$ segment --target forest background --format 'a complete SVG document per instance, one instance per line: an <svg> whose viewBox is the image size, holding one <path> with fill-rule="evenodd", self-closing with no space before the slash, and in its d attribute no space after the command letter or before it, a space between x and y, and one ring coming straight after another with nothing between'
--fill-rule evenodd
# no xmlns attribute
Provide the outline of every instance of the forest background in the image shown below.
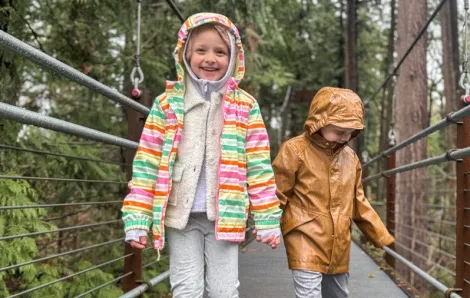
<svg viewBox="0 0 470 298"><path fill-rule="evenodd" d="M228 16L240 29L246 53L246 74L241 86L258 99L270 137L273 158L282 142L301 133L308 109L315 92L325 85L349 88L357 92L366 104L366 129L353 146L363 160L387 148L391 128L399 141L434 123L456 109L456 78L459 72L459 46L462 42L462 1L450 0L429 28L404 66L417 70L410 86L393 76L387 84L381 85L411 42L406 16L415 15L420 29L429 15L441 1L414 1L420 4L405 8L407 0L311 0L218 0L181 0L175 2L184 17L202 11L218 12ZM120 219L120 204L127 190L123 149L0 119L0 175L35 177L49 177L120 182L104 183L38 181L24 179L0 179L0 206L82 203L107 201L108 205L95 204L9 210L0 210L0 237ZM136 0L0 0L0 29L128 96L131 87L129 75L134 65L136 16ZM122 137L127 137L127 117L125 108L96 93L45 70L11 52L0 50L0 101ZM145 75L144 85L155 96L163 92L165 80L175 78L173 52L181 22L164 0L143 0L142 5L141 66ZM455 175L452 166L442 165L415 172L402 178L414 185L397 188L413 193L412 198L403 194L400 208L414 210L412 221L405 223L446 235L455 235L455 226L432 223L419 217L438 218L442 221L456 221L452 209L429 209L432 205L453 206L455 198ZM0 242L0 268L50 255L123 238L122 224L114 223L92 228ZM116 241L102 247L0 273L0 296L5 296L46 283L123 255L123 241ZM400 252L451 287L453 282L452 270L456 261L436 254L436 249L453 252L456 246L428 235L403 232L402 244L411 248L421 241L429 245L414 248L426 258L418 258L404 249ZM31 297L46 296L71 297L103 284L122 273L122 261L34 292ZM433 134L398 157L398 164L408 163L407 154L421 158L440 154L455 146L455 130ZM384 190L383 181L366 185L369 198L383 215ZM9 146L70 155L111 162L107 163L52 156L17 150ZM115 297L122 292L117 283L96 292L97 297ZM166 260L145 269L145 280L168 268ZM411 274L408 279L417 287L433 292ZM162 283L153 289L153 293L168 293L168 283ZM384 163L369 168L370 175L384 170ZM144 253L144 259L151 261L156 255L150 251ZM405 113L409 111L420 116L419 121ZM450 21L445 15L457 17L459 24ZM413 204L418 200L428 207Z"/></svg>

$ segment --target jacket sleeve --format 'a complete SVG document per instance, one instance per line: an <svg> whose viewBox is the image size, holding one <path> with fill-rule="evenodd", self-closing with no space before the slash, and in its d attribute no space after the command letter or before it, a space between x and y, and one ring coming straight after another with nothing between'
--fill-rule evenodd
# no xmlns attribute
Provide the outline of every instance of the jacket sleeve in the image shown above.
<svg viewBox="0 0 470 298"><path fill-rule="evenodd" d="M280 208L284 209L287 203L292 196L294 191L296 173L297 173L299 166L299 162L298 155L290 145L289 143L285 142L281 146L277 155L273 163L273 166L277 188L277 196L280 201Z"/></svg>
<svg viewBox="0 0 470 298"><path fill-rule="evenodd" d="M390 234L379 216L369 203L365 196L362 183L362 169L359 161L356 156L356 181L353 216L353 220L365 236L377 247L381 248L394 242L394 237Z"/></svg>
<svg viewBox="0 0 470 298"><path fill-rule="evenodd" d="M132 166L133 174L132 179L129 183L130 192L124 200L122 211L125 231L136 230L140 230L149 231L151 225L153 212L154 186L157 179L159 168L165 131L165 126L166 116L161 107L159 101L165 94L161 94L155 101L150 111L143 129L139 144Z"/></svg>
<svg viewBox="0 0 470 298"><path fill-rule="evenodd" d="M248 191L248 197L251 203L250 210L254 216L255 228L259 230L264 229L271 229L279 227L282 211L279 207L279 201L276 195L276 187L273 170L271 164L269 138L257 103L256 101L249 113L246 140L246 159Z"/></svg>

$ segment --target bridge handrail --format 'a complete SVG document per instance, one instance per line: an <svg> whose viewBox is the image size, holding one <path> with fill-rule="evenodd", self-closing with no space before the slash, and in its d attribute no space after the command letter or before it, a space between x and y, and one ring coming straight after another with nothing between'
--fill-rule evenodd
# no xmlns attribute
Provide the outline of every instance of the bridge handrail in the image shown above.
<svg viewBox="0 0 470 298"><path fill-rule="evenodd" d="M79 84L97 92L114 101L146 115L149 113L149 109L128 97L88 76L68 65L52 57L14 37L4 31L0 30L0 48L5 48L25 58L34 62L39 65L71 80Z"/></svg>
<svg viewBox="0 0 470 298"><path fill-rule="evenodd" d="M394 258L398 260L408 267L422 278L428 282L430 284L443 293L447 293L450 289L438 281L427 273L393 250L387 247L384 248L385 252ZM461 296L456 293L453 292L448 296L445 297L458 298L462 298Z"/></svg>
<svg viewBox="0 0 470 298"><path fill-rule="evenodd" d="M121 166L125 166L126 164L122 162L115 161L109 160L102 160L84 157L72 155L56 153L47 151L37 150L24 148L15 146L11 146L3 144L0 144L0 149L13 150L38 154L48 155L53 156L79 160L86 161L116 165Z"/></svg>
<svg viewBox="0 0 470 298"><path fill-rule="evenodd" d="M397 151L425 137L431 134L452 124L458 123L459 121L468 116L470 116L470 106L466 106L466 107L448 115L448 116L441 120L437 123L431 126L430 126L391 148L385 150L378 155L362 165L363 168L365 168L383 157L388 157L392 153Z"/></svg>
<svg viewBox="0 0 470 298"><path fill-rule="evenodd" d="M138 297L142 294L143 294L152 287L168 278L169 276L169 271L166 271L146 282L126 293L120 296L120 298L133 298Z"/></svg>
<svg viewBox="0 0 470 298"><path fill-rule="evenodd" d="M20 123L27 124L69 134L88 139L132 149L136 149L138 147L138 143L126 139L89 128L62 120L47 116L5 103L0 102L0 117L15 121Z"/></svg>
<svg viewBox="0 0 470 298"><path fill-rule="evenodd" d="M377 174L362 179L363 183L381 178L382 177L386 177L395 174L408 171L415 169L437 164L444 162L451 161L457 161L465 157L470 156L470 147L461 149L450 151L445 154L419 161L406 165L383 171Z"/></svg>

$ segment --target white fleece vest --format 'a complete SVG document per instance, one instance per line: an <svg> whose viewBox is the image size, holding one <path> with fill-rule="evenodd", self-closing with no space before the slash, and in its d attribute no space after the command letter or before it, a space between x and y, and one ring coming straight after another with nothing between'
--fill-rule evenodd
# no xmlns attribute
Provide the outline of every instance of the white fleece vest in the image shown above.
<svg viewBox="0 0 470 298"><path fill-rule="evenodd" d="M186 81L186 93L184 97L184 124L181 138L173 170L173 179L172 190L169 197L166 214L165 225L172 228L181 229L185 228L191 212L207 212L207 218L213 222L216 218L216 198L218 187L218 162L220 158L220 136L223 128L222 99L223 91L211 93L210 100L205 100L198 92L190 80Z"/></svg>

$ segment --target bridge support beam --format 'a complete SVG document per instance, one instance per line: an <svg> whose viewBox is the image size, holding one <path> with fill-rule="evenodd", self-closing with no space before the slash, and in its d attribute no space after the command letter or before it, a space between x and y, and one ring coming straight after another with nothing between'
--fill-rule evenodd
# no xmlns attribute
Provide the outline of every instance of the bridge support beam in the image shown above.
<svg viewBox="0 0 470 298"><path fill-rule="evenodd" d="M142 280L142 250L131 247L129 243L125 243L125 255L133 253L133 255L125 259L124 268L124 274L132 272L134 273L124 277L122 287L124 292L128 292L140 285L138 281ZM127 109L128 131L128 139L139 143L140 138L146 119L146 115L131 109ZM125 158L127 174L127 179L129 182L132 178L132 163L137 149L125 149ZM140 86L139 89L143 91L139 99L135 99L137 102L149 108L151 107L153 100L150 91ZM152 241L147 241L148 243L152 243Z"/></svg>
<svg viewBox="0 0 470 298"><path fill-rule="evenodd" d="M395 204L396 192L396 174L392 174L386 178L386 189L387 193L386 202L386 226L390 233L395 237L395 233L396 229L395 224L395 210L396 202ZM386 163L386 169L388 170L392 169L396 167L396 152L392 152L387 158ZM386 254L385 258L388 265L395 269L395 258L389 254ZM389 247L395 251L395 245L393 242ZM394 146L394 144L390 144L390 148Z"/></svg>
<svg viewBox="0 0 470 298"><path fill-rule="evenodd" d="M456 166L457 184L456 218L456 282L455 287L464 290L459 294L463 297L470 297L470 157L465 157L462 161L458 161ZM470 117L464 118L462 123L457 124L457 148L463 148L470 147ZM463 108L465 104L461 103L461 108Z"/></svg>

